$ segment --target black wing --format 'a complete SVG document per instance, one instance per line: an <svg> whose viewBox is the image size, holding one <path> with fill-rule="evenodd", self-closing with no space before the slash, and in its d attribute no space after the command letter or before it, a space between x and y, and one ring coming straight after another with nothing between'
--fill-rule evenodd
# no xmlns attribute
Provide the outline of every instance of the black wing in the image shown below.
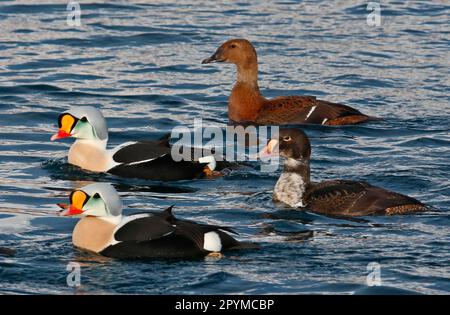
<svg viewBox="0 0 450 315"><path fill-rule="evenodd" d="M159 158L160 157L170 153L170 148L166 146L164 142L158 141L139 141L119 149L113 156L114 161L118 163L128 164L133 163L138 163L141 161L146 161Z"/></svg>
<svg viewBox="0 0 450 315"><path fill-rule="evenodd" d="M201 249L189 239L175 234L171 234L165 237L149 241L128 241L109 246L101 252L102 255L121 259L140 259L144 258L149 259L195 259L205 257L205 251Z"/></svg>
<svg viewBox="0 0 450 315"><path fill-rule="evenodd" d="M221 239L222 244L224 248L235 246L240 243L227 233L239 234L229 227L219 226L215 225L211 225L199 223L187 220L182 220L178 219L173 215L172 211L173 205L162 212L161 214L171 225L175 226L177 230L175 234L191 239L199 248L203 248L204 238L204 234L212 231L217 232Z"/></svg>
<svg viewBox="0 0 450 315"><path fill-rule="evenodd" d="M176 227L177 231L176 234L181 235L192 240L199 248L203 248L204 242L204 234L210 232L216 232L219 236L221 240L223 249L230 247L235 246L240 243L230 235L224 231L230 232L236 234L231 228L204 224L199 224L194 222L182 220L175 219L173 223Z"/></svg>
<svg viewBox="0 0 450 315"><path fill-rule="evenodd" d="M174 162L169 151L169 153L159 158L140 163L132 164L121 164L114 167L107 172L119 176L131 178L140 178L144 179L165 181L182 180L200 178L204 176L204 172L203 172L205 164L187 161Z"/></svg>
<svg viewBox="0 0 450 315"><path fill-rule="evenodd" d="M114 237L117 241L145 241L158 239L171 234L175 232L176 230L166 219L161 217L158 215L150 215L148 216L135 219L127 223L121 227L115 232Z"/></svg>
<svg viewBox="0 0 450 315"><path fill-rule="evenodd" d="M172 241L195 245L198 251L203 251L204 241L204 234L212 231L217 232L221 240L223 249L237 246L241 244L226 232L237 234L232 228L213 225L201 224L186 220L180 220L174 217L172 211L173 205L163 211L155 214L144 212L147 216L142 218L138 218L127 223L116 231L114 236L117 241L145 242L149 248L154 248L158 244L169 244L168 247L179 246L176 244L171 244ZM194 250L190 247L189 251ZM154 243L155 240L159 243Z"/></svg>

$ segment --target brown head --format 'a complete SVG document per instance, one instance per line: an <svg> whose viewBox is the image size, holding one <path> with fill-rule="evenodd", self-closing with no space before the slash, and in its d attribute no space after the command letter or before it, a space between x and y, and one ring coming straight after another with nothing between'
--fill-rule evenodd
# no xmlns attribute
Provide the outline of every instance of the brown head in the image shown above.
<svg viewBox="0 0 450 315"><path fill-rule="evenodd" d="M311 147L310 142L307 136L303 131L299 129L289 128L280 129L278 137L272 138L264 150L264 153L272 155L279 155L289 159L309 161L311 153Z"/></svg>
<svg viewBox="0 0 450 315"><path fill-rule="evenodd" d="M244 39L231 39L222 44L216 51L212 56L202 61L202 64L210 63L215 62L220 62L233 63L239 66L244 66L257 63L257 56L256 51L252 44L248 40Z"/></svg>
<svg viewBox="0 0 450 315"><path fill-rule="evenodd" d="M232 63L237 66L237 80L230 95L228 103L228 113L229 119L235 122L242 122L255 121L260 110L265 100L260 94L258 84L258 70L257 55L254 47L247 39L231 39L221 45L212 56L202 61L203 64L215 62L221 62Z"/></svg>

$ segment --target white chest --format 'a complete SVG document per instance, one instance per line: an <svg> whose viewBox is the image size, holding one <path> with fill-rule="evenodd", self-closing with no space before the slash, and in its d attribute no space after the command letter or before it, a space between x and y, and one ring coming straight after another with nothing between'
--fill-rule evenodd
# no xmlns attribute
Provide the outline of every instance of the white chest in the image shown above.
<svg viewBox="0 0 450 315"><path fill-rule="evenodd" d="M113 166L113 162L112 158L105 149L89 144L81 143L77 141L71 147L69 151L68 158L68 162L71 164L76 165L84 169L95 172L105 172L109 170Z"/></svg>
<svg viewBox="0 0 450 315"><path fill-rule="evenodd" d="M303 196L305 192L306 185L301 175L294 173L288 172L290 173L284 173L281 175L274 188L273 196L273 200L282 202L292 207L303 207L307 206L303 202Z"/></svg>

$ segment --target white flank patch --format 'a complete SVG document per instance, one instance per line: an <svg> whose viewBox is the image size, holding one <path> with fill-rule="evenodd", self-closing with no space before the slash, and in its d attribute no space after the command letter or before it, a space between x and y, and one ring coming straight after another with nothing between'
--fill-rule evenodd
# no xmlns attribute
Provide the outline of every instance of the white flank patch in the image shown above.
<svg viewBox="0 0 450 315"><path fill-rule="evenodd" d="M307 120L316 108L318 106L313 106L309 112L306 117Z"/></svg>
<svg viewBox="0 0 450 315"><path fill-rule="evenodd" d="M222 248L222 245L220 237L217 232L212 231L204 234L204 244L203 248L208 251L215 252L220 252Z"/></svg>
<svg viewBox="0 0 450 315"><path fill-rule="evenodd" d="M324 125L328 120L328 118L326 118L322 121L322 125Z"/></svg>
<svg viewBox="0 0 450 315"><path fill-rule="evenodd" d="M209 155L211 156L207 156L199 158L198 161L201 163L208 163L207 166L212 172L216 167L216 161L214 157L215 156Z"/></svg>

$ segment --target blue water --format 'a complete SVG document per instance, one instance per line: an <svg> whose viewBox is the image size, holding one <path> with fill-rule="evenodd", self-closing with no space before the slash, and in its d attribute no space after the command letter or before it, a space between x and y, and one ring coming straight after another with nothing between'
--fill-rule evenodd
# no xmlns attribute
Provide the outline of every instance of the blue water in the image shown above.
<svg viewBox="0 0 450 315"><path fill-rule="evenodd" d="M66 3L42 4L7 1L0 3L0 246L17 250L15 256L0 256L0 293L135 293L139 294L290 293L428 293L450 293L450 171L449 4L421 1L383 1L381 26L373 28L366 25L366 1L192 1L154 1L147 3L113 2L106 4L82 4L81 28L66 25ZM265 95L307 94L345 103L386 120L358 126L338 127L305 126L313 144L312 175L315 180L344 178L363 180L416 197L435 209L425 214L390 217L367 217L356 220L335 219L311 213L285 210L272 205L271 191L280 173L261 173L256 166L235 171L222 178L163 184L87 173L68 166L64 160L71 141L52 143L48 140L55 131L57 114L71 106L90 105L99 107L108 119L111 145L138 139L155 139L177 126L192 126L195 118L203 118L204 123L225 127L227 119L226 104L236 74L232 65L200 65L201 60L210 55L225 39L244 36L254 43L259 54L261 89ZM239 239L260 243L262 250L228 254L222 259L170 262L125 262L91 256L75 250L71 244L71 232L76 220L58 217L56 203L65 201L70 190L92 180L112 182L121 194L128 213L132 210L158 210L175 203L178 217L234 227L240 234ZM71 287L66 284L66 265L77 261L81 266L81 287ZM367 287L367 265L372 262L380 263L382 287Z"/></svg>

